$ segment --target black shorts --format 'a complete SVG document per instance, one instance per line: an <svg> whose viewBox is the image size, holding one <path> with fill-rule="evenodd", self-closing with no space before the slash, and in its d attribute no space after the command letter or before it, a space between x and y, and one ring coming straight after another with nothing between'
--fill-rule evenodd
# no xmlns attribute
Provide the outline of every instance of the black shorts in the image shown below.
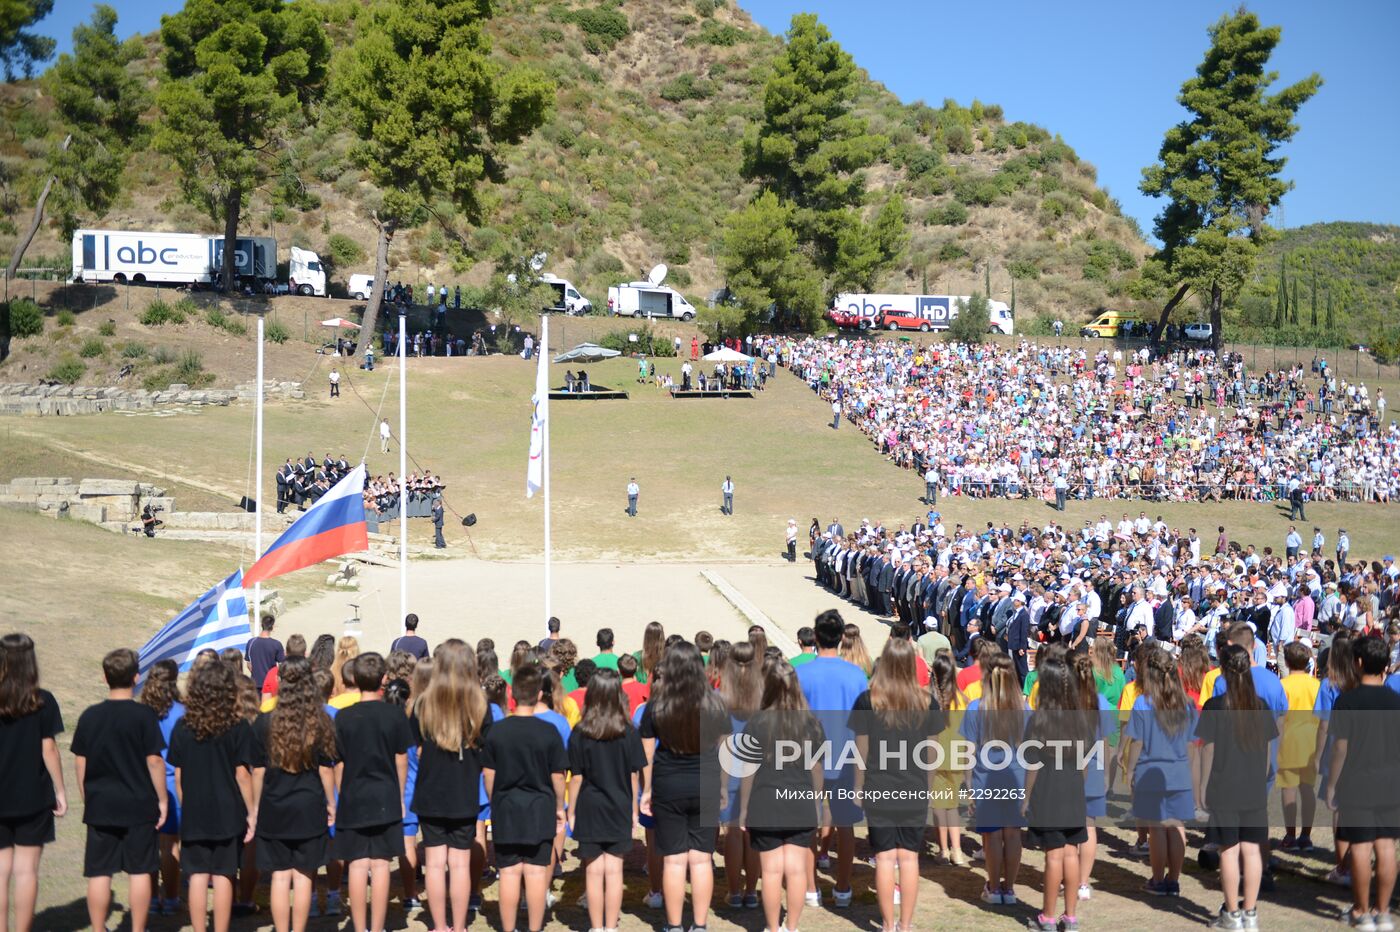
<svg viewBox="0 0 1400 932"><path fill-rule="evenodd" d="M378 860L387 860L403 856L405 851L402 820L375 826L353 828L337 826L331 845L331 856L336 860L352 861L365 859Z"/></svg>
<svg viewBox="0 0 1400 932"><path fill-rule="evenodd" d="M551 862L553 851L553 838L536 843L514 844L495 843L496 865L498 870L519 865L547 867Z"/></svg>
<svg viewBox="0 0 1400 932"><path fill-rule="evenodd" d="M870 846L874 852L884 852L893 850L922 851L924 843L925 825L886 825L870 824L868 828L868 838Z"/></svg>
<svg viewBox="0 0 1400 932"><path fill-rule="evenodd" d="M580 859L587 861L604 854L622 858L627 856L633 850L634 842L631 837L624 839L609 841L579 841L577 852Z"/></svg>
<svg viewBox="0 0 1400 932"><path fill-rule="evenodd" d="M1080 826L1076 828L1058 828L1036 827L1032 826L1027 829L1026 840L1031 846L1040 850L1047 851L1070 846L1076 846L1087 841L1088 835L1086 826Z"/></svg>
<svg viewBox="0 0 1400 932"><path fill-rule="evenodd" d="M275 872L291 870L310 875L329 862L329 835L325 833L317 836L301 839L289 839L256 837L256 863L259 870L265 872Z"/></svg>
<svg viewBox="0 0 1400 932"><path fill-rule="evenodd" d="M663 857L684 854L693 850L712 854L716 846L717 825L709 823L704 817L701 800L697 797L660 800L653 797L654 834L657 850Z"/></svg>
<svg viewBox="0 0 1400 932"><path fill-rule="evenodd" d="M131 875L153 873L158 870L160 862L155 825L152 821L128 826L104 826L88 825L84 861L84 877L101 877L124 873Z"/></svg>
<svg viewBox="0 0 1400 932"><path fill-rule="evenodd" d="M1389 807L1380 809L1340 809L1338 813L1336 835L1337 840L1352 843L1364 843L1373 842L1379 839L1391 839L1400 838L1400 808Z"/></svg>
<svg viewBox="0 0 1400 932"><path fill-rule="evenodd" d="M475 842L477 820L473 818L456 819L433 817L420 817L419 824L422 833L424 847L437 847L444 846L456 850L470 850Z"/></svg>
<svg viewBox="0 0 1400 932"><path fill-rule="evenodd" d="M0 817L0 850L17 846L36 847L45 845L55 840L55 818L51 809L45 809L30 815L20 816Z"/></svg>
<svg viewBox="0 0 1400 932"><path fill-rule="evenodd" d="M1269 827L1267 808L1253 810L1212 810L1204 835L1206 842L1217 846L1222 849L1230 848L1242 843L1263 845L1268 843Z"/></svg>
<svg viewBox="0 0 1400 932"><path fill-rule="evenodd" d="M205 874L230 877L236 875L241 865L243 844L241 836L235 838L215 840L182 840L180 850L180 867L186 876L194 874Z"/></svg>
<svg viewBox="0 0 1400 932"><path fill-rule="evenodd" d="M785 845L790 845L805 848L810 847L814 839L816 829L766 828L759 827L747 830L751 848L757 852L767 852L776 850Z"/></svg>

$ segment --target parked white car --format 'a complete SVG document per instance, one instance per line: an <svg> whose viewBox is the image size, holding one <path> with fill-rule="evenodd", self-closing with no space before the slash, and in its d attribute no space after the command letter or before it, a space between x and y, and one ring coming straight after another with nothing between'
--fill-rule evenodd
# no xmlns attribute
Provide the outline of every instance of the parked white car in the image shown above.
<svg viewBox="0 0 1400 932"><path fill-rule="evenodd" d="M1183 332L1186 339L1198 341L1209 341L1213 335L1213 326L1209 323L1197 322L1186 325Z"/></svg>
<svg viewBox="0 0 1400 932"><path fill-rule="evenodd" d="M348 290L351 297L357 300L367 300L372 292L374 284L374 276L367 274L352 274L349 279Z"/></svg>

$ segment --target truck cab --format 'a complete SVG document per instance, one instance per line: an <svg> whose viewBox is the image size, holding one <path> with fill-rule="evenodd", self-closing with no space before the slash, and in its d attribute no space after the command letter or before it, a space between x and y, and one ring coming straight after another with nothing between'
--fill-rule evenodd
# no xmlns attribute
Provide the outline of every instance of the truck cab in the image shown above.
<svg viewBox="0 0 1400 932"><path fill-rule="evenodd" d="M291 247L290 251L288 273L288 289L290 293L306 296L326 296L326 276L319 256L314 252L296 247Z"/></svg>

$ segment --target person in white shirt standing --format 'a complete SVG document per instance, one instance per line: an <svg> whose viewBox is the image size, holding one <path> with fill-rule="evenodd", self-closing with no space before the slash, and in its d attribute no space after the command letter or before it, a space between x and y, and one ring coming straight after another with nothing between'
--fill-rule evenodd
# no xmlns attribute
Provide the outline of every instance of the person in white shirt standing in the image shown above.
<svg viewBox="0 0 1400 932"><path fill-rule="evenodd" d="M637 513L637 506L639 494L639 486L633 476L626 487L627 500L628 498L627 512L630 517L636 517Z"/></svg>
<svg viewBox="0 0 1400 932"><path fill-rule="evenodd" d="M338 398L340 395L339 387L341 378L338 369L332 369L329 374L328 378L330 387L330 398Z"/></svg>
<svg viewBox="0 0 1400 932"><path fill-rule="evenodd" d="M841 419L841 405L839 400L833 400L832 405L833 420L832 425L832 429L839 430L840 421Z"/></svg>
<svg viewBox="0 0 1400 932"><path fill-rule="evenodd" d="M796 546L798 534L798 527L795 518L790 518L787 524L786 533L786 545L788 558L790 562L795 563L796 559Z"/></svg>
<svg viewBox="0 0 1400 932"><path fill-rule="evenodd" d="M381 453L390 453L390 444L392 432L387 419L382 419L379 427L379 431L381 442Z"/></svg>
<svg viewBox="0 0 1400 932"><path fill-rule="evenodd" d="M729 516L733 516L733 502L734 484L730 476L727 476L722 484L722 513Z"/></svg>
<svg viewBox="0 0 1400 932"><path fill-rule="evenodd" d="M936 466L931 463L924 474L925 490L925 496L924 500L926 504L933 505L937 505L937 499L939 476Z"/></svg>

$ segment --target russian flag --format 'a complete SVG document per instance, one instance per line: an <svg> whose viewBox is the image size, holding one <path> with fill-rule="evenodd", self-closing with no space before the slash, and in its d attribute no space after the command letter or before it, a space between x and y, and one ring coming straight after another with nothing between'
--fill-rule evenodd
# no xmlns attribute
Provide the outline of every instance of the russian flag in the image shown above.
<svg viewBox="0 0 1400 932"><path fill-rule="evenodd" d="M339 555L369 549L363 499L366 471L362 463L342 479L272 543L259 560L244 574L243 585L247 587L267 579L310 566Z"/></svg>

